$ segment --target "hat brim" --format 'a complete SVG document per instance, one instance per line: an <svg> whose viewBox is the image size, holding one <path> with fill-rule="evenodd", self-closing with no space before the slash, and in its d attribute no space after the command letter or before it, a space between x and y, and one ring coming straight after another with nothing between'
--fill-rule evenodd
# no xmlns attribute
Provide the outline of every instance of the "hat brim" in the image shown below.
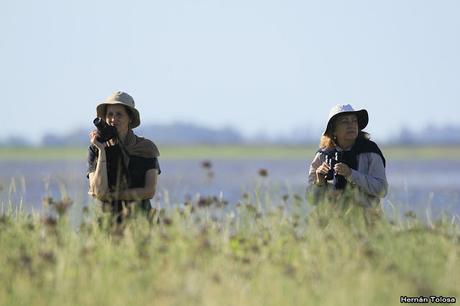
<svg viewBox="0 0 460 306"><path fill-rule="evenodd" d="M323 134L324 135L326 135L328 131L332 128L332 124L333 122L338 116L346 114L355 114L357 115L358 123L358 127L359 131L363 130L368 124L369 119L367 110L363 109L362 110L346 112L341 112L335 115L329 119L327 126Z"/></svg>
<svg viewBox="0 0 460 306"><path fill-rule="evenodd" d="M140 115L138 111L138 110L123 103L116 101L112 101L114 102L104 102L97 105L96 109L97 117L103 117L106 109L107 105L122 105L130 109L134 118L131 118L130 128L135 128L139 126L140 124Z"/></svg>

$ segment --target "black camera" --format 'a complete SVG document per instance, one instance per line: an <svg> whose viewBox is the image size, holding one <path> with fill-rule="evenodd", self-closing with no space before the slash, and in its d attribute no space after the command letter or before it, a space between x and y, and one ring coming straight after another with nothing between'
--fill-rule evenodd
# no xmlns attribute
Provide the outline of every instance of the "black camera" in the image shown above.
<svg viewBox="0 0 460 306"><path fill-rule="evenodd" d="M334 166L338 163L342 163L343 161L343 152L335 151L331 152L326 155L326 163L329 165L330 169L326 175L325 174L325 179L328 180L333 180L333 185L335 189L344 189L346 185L346 180L344 176L335 173Z"/></svg>
<svg viewBox="0 0 460 306"><path fill-rule="evenodd" d="M115 126L112 126L106 123L102 118L98 117L93 120L93 122L96 127L98 131L97 141L98 141L102 143L114 138L117 136L117 130Z"/></svg>

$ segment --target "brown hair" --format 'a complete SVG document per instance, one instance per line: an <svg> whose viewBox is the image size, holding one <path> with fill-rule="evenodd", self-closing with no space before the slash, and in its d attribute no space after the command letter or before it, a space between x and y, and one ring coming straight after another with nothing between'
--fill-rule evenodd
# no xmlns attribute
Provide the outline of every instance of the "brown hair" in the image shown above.
<svg viewBox="0 0 460 306"><path fill-rule="evenodd" d="M322 149L330 149L334 148L338 145L334 140L334 136L328 130L328 132L321 136L320 141L319 148ZM368 140L370 139L370 134L364 131L359 131L357 139L360 138Z"/></svg>

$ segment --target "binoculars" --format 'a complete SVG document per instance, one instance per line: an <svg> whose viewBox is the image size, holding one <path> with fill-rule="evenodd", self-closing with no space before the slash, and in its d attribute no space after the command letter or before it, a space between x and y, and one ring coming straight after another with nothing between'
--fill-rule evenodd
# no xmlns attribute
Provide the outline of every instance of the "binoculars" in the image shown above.
<svg viewBox="0 0 460 306"><path fill-rule="evenodd" d="M326 155L326 163L329 165L330 169L326 175L325 174L325 179L328 181L332 180L333 182L334 189L344 189L346 185L346 180L344 176L335 173L334 168L334 166L338 163L344 162L343 161L343 152L335 151L331 152Z"/></svg>

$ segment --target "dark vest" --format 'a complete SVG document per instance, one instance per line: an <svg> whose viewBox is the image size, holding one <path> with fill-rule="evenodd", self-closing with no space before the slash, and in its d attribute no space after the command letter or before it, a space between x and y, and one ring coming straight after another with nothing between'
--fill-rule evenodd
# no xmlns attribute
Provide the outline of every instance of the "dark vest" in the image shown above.
<svg viewBox="0 0 460 306"><path fill-rule="evenodd" d="M339 158L338 162L346 163L351 169L358 170L358 155L362 153L377 153L382 159L385 168L386 166L386 161L381 151L375 142L361 137L358 137L355 143L352 148L348 151L339 151ZM344 176L338 175L334 175L333 184L335 189L345 189L347 182ZM333 156L335 157L337 151L334 147L333 149L322 149L318 150L318 152L325 155L330 157Z"/></svg>

